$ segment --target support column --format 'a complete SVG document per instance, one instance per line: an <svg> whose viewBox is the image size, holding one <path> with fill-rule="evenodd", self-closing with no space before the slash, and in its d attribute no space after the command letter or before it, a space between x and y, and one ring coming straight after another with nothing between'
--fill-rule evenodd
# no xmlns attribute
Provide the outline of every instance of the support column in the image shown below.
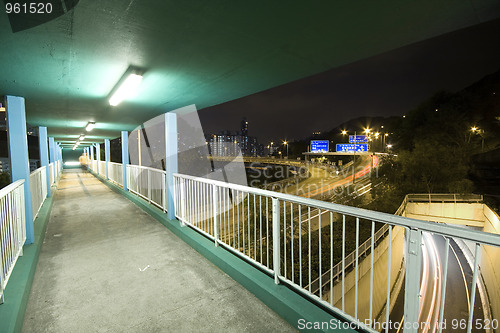
<svg viewBox="0 0 500 333"><path fill-rule="evenodd" d="M97 159L96 167L96 171L97 175L99 175L100 163L100 145L98 142L96 145L96 161Z"/></svg>
<svg viewBox="0 0 500 333"><path fill-rule="evenodd" d="M422 231L420 230L407 228L405 232L406 244L406 264L405 287L404 319L406 323L418 323L419 317L419 302L421 297L420 292L420 282L422 259ZM414 326L408 327L404 326L404 333L417 333L418 329Z"/></svg>
<svg viewBox="0 0 500 333"><path fill-rule="evenodd" d="M51 197L51 190L50 177L49 158L47 138L47 127L45 127L39 126L39 150L41 166L46 168L46 173L47 193L47 197Z"/></svg>
<svg viewBox="0 0 500 333"><path fill-rule="evenodd" d="M175 220L174 189L174 181L173 174L178 172L178 145L177 122L177 114L170 112L165 114L165 145L166 153L165 157L166 175L166 187L167 209L168 219Z"/></svg>
<svg viewBox="0 0 500 333"><path fill-rule="evenodd" d="M6 96L5 100L6 104L8 139L8 145L10 161L10 167L12 182L22 179L24 179L24 193L25 213L26 235L26 244L30 244L34 242L33 214L32 209L32 204L30 184L30 170L27 139L26 128L26 122L24 98L13 96Z"/></svg>
<svg viewBox="0 0 500 333"><path fill-rule="evenodd" d="M127 178L127 166L129 163L129 155L128 136L128 132L126 131L122 131L121 134L122 157L122 172L123 178L122 182L124 191L128 191Z"/></svg>
<svg viewBox="0 0 500 333"><path fill-rule="evenodd" d="M109 139L105 139L105 143L104 141L105 147L105 158L106 168L105 175L107 180L109 180L109 171L110 153L110 143Z"/></svg>
<svg viewBox="0 0 500 333"><path fill-rule="evenodd" d="M94 146L92 145L88 148L90 148L90 162L91 162L90 166L90 170L94 172L96 171L93 170L94 160Z"/></svg>
<svg viewBox="0 0 500 333"><path fill-rule="evenodd" d="M49 156L50 158L49 163L54 163L53 166L53 175L54 182L56 181L57 177L57 168L56 163L55 142L53 137L49 137Z"/></svg>

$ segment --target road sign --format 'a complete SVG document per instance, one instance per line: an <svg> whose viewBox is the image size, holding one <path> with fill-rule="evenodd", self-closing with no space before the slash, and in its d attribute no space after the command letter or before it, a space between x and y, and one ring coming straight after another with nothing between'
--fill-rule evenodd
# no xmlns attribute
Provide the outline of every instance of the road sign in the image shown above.
<svg viewBox="0 0 500 333"><path fill-rule="evenodd" d="M349 143L364 143L368 142L368 139L366 135L349 135Z"/></svg>
<svg viewBox="0 0 500 333"><path fill-rule="evenodd" d="M368 144L337 144L336 147L336 152L367 152L368 150Z"/></svg>
<svg viewBox="0 0 500 333"><path fill-rule="evenodd" d="M313 140L312 139L310 148L311 147L310 151L313 152L319 153L324 152L328 152L329 150L329 141L327 140Z"/></svg>

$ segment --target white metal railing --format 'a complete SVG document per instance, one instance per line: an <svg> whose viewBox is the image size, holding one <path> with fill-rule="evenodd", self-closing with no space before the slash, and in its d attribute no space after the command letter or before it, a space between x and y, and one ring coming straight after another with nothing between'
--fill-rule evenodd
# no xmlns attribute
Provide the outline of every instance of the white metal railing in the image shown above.
<svg viewBox="0 0 500 333"><path fill-rule="evenodd" d="M462 194L464 195L456 194L442 194L426 193L424 194L409 194L404 198L409 202L425 202L429 203L436 202L442 203L443 202L451 202L455 203L459 202L462 203L466 202L473 203L483 203L483 196L475 194Z"/></svg>
<svg viewBox="0 0 500 333"><path fill-rule="evenodd" d="M98 161L99 165L99 174L104 177L106 177L106 162L104 161Z"/></svg>
<svg viewBox="0 0 500 333"><path fill-rule="evenodd" d="M274 277L276 283L286 283L300 293L314 299L344 317L371 331L375 331L371 325L364 325L381 320L388 324L392 298L396 296L391 282L396 278L391 270L392 251L404 251L405 287L404 319L409 323L420 323L426 317L419 306L420 282L423 248L426 254L431 251L421 245L429 233L443 236L445 244L444 263L440 264L439 278L435 280L436 291L431 322L432 331L438 328L443 319L450 239L454 238L474 242L476 254L473 265L473 281L477 281L481 247L488 246L500 247L500 235L419 220L346 206L197 177L175 174L174 181L176 216L181 222L190 226L214 241L216 246L221 245L251 262ZM387 242L387 250L377 258L386 260L385 269L374 274L374 264L373 255L368 270L360 271L362 251L374 253L376 243L387 233L389 241L398 230L404 230L404 247L393 249L393 241ZM472 331L476 284L473 282L466 331ZM374 307L374 289L386 288L382 313ZM364 294L360 295L359 281L362 274L370 281L365 285ZM350 286L346 281L348 265L355 276ZM419 327L411 326L404 326L404 333L417 332ZM340 302L334 303L334 291L341 293ZM346 254L351 252L353 258L349 259ZM385 325L385 332L389 331L389 325ZM313 290L313 280L318 287ZM352 297L345 296L348 291Z"/></svg>
<svg viewBox="0 0 500 333"><path fill-rule="evenodd" d="M49 164L50 183L51 185L55 183L55 177L54 168L54 164L53 162Z"/></svg>
<svg viewBox="0 0 500 333"><path fill-rule="evenodd" d="M122 163L108 162L108 169L109 167L108 174L109 180L121 186L123 186L123 172Z"/></svg>
<svg viewBox="0 0 500 333"><path fill-rule="evenodd" d="M47 195L47 186L46 171L46 167L42 166L30 174L30 189L32 202L33 220L37 217L39 211Z"/></svg>
<svg viewBox="0 0 500 333"><path fill-rule="evenodd" d="M166 211L166 172L162 170L146 167L134 165L127 165L127 184L130 191L142 197L151 203Z"/></svg>
<svg viewBox="0 0 500 333"><path fill-rule="evenodd" d="M3 293L16 262L19 256L22 256L23 246L26 240L25 221L24 186L24 180L19 180L11 184L0 190L0 305L4 298Z"/></svg>

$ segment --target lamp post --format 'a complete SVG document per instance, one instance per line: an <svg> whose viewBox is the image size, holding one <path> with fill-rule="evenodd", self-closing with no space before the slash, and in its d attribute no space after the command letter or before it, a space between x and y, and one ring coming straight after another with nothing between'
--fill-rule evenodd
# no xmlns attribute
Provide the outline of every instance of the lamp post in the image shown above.
<svg viewBox="0 0 500 333"><path fill-rule="evenodd" d="M288 160L288 142L285 140L283 143L286 147L287 154L286 155Z"/></svg>
<svg viewBox="0 0 500 333"><path fill-rule="evenodd" d="M479 127L474 126L472 127L471 128L471 132L475 134L477 134L481 136L481 152L484 152L484 130L477 128Z"/></svg>

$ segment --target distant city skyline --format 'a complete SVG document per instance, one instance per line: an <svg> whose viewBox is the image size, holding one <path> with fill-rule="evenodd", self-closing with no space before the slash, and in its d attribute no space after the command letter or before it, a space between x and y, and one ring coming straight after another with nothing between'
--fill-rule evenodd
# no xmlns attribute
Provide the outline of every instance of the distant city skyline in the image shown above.
<svg viewBox="0 0 500 333"><path fill-rule="evenodd" d="M269 141L303 139L318 131L322 132L327 131L351 119L363 116L394 116L403 115L440 90L457 91L463 89L487 75L500 69L500 44L497 39L500 34L500 19L489 22L413 44L382 54L346 65L268 90L225 103L200 110L200 119L206 133L214 133L232 127L246 116L250 126L249 135L258 137L259 141L267 145Z"/></svg>

